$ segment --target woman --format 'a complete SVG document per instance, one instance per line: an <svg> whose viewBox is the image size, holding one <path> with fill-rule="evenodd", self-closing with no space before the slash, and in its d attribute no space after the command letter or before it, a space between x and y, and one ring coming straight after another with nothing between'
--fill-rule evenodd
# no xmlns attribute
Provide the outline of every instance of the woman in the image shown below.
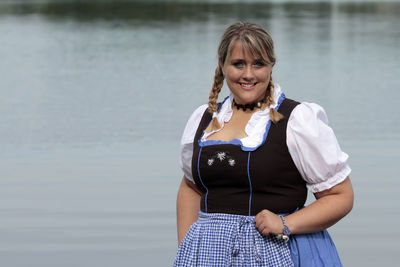
<svg viewBox="0 0 400 267"><path fill-rule="evenodd" d="M176 266L342 266L335 247L326 229L341 219L353 208L353 190L348 176L351 171L347 163L348 155L341 151L333 131L327 124L326 114L320 106L310 103L299 103L285 97L279 85L274 85L271 75L275 60L272 40L269 34L256 24L239 22L228 27L223 36L218 51L218 65L208 103L195 110L187 123L182 139L181 164L184 174L177 197L177 217L179 249L175 261ZM224 80L232 93L219 104L216 102ZM314 193L316 201L303 208L307 195L307 189Z"/></svg>

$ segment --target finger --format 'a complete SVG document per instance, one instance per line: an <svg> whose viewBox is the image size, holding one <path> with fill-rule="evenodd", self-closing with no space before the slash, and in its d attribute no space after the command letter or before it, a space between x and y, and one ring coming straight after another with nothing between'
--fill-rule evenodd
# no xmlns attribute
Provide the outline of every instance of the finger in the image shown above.
<svg viewBox="0 0 400 267"><path fill-rule="evenodd" d="M257 214L254 220L256 224L260 224L264 219L266 217L264 213L263 212L262 210L261 212Z"/></svg>
<svg viewBox="0 0 400 267"><path fill-rule="evenodd" d="M268 225L267 221L263 220L258 220L260 221L256 223L256 228L262 230L263 230L263 229L268 227Z"/></svg>
<svg viewBox="0 0 400 267"><path fill-rule="evenodd" d="M261 224L257 229L262 233L264 231L268 230L268 226L264 224Z"/></svg>
<svg viewBox="0 0 400 267"><path fill-rule="evenodd" d="M265 236L266 236L270 234L270 232L268 228L264 228L261 233Z"/></svg>
<svg viewBox="0 0 400 267"><path fill-rule="evenodd" d="M263 224L267 224L269 220L267 216L259 215L261 216L257 218L257 220L255 219L254 221L257 226L261 226Z"/></svg>
<svg viewBox="0 0 400 267"><path fill-rule="evenodd" d="M264 209L265 210L262 210L256 214L255 219L258 218L256 219L260 219L260 217L262 217L266 214L268 210Z"/></svg>

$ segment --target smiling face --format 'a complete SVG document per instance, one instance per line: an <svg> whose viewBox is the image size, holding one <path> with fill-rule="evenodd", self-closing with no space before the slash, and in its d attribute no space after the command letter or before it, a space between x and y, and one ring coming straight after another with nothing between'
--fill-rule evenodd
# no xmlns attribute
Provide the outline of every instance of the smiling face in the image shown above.
<svg viewBox="0 0 400 267"><path fill-rule="evenodd" d="M273 64L266 62L260 57L254 55L245 49L240 41L236 41L232 46L230 54L223 65L222 68L228 87L233 94L236 102L239 104L244 104L253 103L262 100L264 97L270 80Z"/></svg>

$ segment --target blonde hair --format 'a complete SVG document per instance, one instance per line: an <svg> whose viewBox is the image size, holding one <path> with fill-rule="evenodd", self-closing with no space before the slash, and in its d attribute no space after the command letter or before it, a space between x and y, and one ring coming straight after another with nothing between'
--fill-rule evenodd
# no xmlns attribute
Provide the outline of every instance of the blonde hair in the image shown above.
<svg viewBox="0 0 400 267"><path fill-rule="evenodd" d="M213 118L210 124L205 131L210 132L221 127L215 115L218 109L217 104L218 96L223 85L224 77L222 67L230 55L231 49L236 41L240 41L244 50L249 52L254 56L260 57L263 63L275 65L276 59L274 51L273 41L270 35L260 26L254 23L242 22L237 22L228 27L222 36L218 51L218 65L215 71L214 81L212 87L209 97L208 111L213 114ZM274 85L271 77L267 88L266 89L265 99L268 106L274 103L273 97L274 93ZM275 123L279 121L283 116L273 108L270 111L270 118Z"/></svg>

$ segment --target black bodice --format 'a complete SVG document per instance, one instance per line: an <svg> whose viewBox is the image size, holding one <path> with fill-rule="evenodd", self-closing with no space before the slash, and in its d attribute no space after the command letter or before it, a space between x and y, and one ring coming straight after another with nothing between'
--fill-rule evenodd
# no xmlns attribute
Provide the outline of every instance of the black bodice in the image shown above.
<svg viewBox="0 0 400 267"><path fill-rule="evenodd" d="M247 151L238 143L229 143L208 145L199 141L204 130L211 121L211 114L206 110L197 130L194 141L192 165L192 172L195 183L202 192L201 207L202 212L217 213L224 213L244 215L255 215L265 208L276 213L288 213L304 205L307 195L306 184L293 162L286 144L286 132L287 122L290 114L298 102L285 98L277 110L285 117L275 124L271 123L265 140L259 147L252 151Z"/></svg>

